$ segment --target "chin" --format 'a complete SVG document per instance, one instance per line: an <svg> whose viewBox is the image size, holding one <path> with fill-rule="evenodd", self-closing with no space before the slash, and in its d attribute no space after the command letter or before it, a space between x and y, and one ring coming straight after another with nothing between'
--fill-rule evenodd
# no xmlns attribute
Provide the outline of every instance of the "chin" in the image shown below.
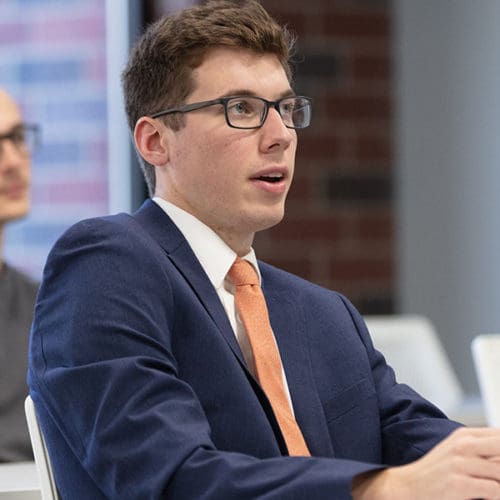
<svg viewBox="0 0 500 500"><path fill-rule="evenodd" d="M284 217L284 210L277 211L272 214L267 214L261 218L258 222L259 228L255 231L262 231L274 227L282 221Z"/></svg>
<svg viewBox="0 0 500 500"><path fill-rule="evenodd" d="M23 218L28 215L29 210L30 206L26 204L22 206L6 210L0 210L0 219L3 223L7 223L13 221Z"/></svg>

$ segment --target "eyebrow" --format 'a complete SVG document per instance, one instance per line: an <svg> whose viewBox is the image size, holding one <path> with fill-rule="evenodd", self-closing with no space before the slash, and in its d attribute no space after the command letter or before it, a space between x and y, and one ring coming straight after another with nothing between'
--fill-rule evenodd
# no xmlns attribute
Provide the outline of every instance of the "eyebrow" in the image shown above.
<svg viewBox="0 0 500 500"><path fill-rule="evenodd" d="M9 128L2 132L0 132L0 135L2 138L8 136L13 133L19 129L23 129L25 126L25 124L21 121L11 125L10 128Z"/></svg>
<svg viewBox="0 0 500 500"><path fill-rule="evenodd" d="M220 96L222 98L226 97L239 96L245 96L262 97L255 92L248 89L240 88L238 89L233 89L227 92ZM288 89L279 94L278 99L282 98L296 96L295 92L291 89Z"/></svg>

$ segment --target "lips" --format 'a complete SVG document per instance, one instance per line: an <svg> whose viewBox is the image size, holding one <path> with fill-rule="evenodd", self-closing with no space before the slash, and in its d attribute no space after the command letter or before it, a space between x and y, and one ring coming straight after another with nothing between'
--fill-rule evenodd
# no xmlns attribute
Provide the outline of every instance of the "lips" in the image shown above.
<svg viewBox="0 0 500 500"><path fill-rule="evenodd" d="M272 183L276 183L280 181L284 178L283 174L275 173L277 174L274 174L259 176L258 179L263 181Z"/></svg>
<svg viewBox="0 0 500 500"><path fill-rule="evenodd" d="M24 195L26 191L27 187L27 185L23 183L18 183L20 184L15 184L7 186L4 187L0 189L0 195L2 195L8 198L18 198Z"/></svg>
<svg viewBox="0 0 500 500"><path fill-rule="evenodd" d="M288 169L285 167L271 167L262 170L258 172L253 176L252 175L252 180L257 180L267 182L273 184L279 183L287 178L288 174Z"/></svg>
<svg viewBox="0 0 500 500"><path fill-rule="evenodd" d="M260 190L268 195L277 196L281 196L287 192L288 188L288 183L289 171L287 167L275 166L277 167L270 167L259 171L254 175L250 179L254 184Z"/></svg>

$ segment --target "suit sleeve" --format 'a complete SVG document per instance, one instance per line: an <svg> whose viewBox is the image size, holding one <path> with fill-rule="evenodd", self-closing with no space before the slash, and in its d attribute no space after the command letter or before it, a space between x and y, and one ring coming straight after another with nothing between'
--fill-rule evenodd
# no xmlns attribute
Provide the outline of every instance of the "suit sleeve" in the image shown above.
<svg viewBox="0 0 500 500"><path fill-rule="evenodd" d="M383 459L383 463L390 465L399 465L411 462L420 458L451 432L463 425L449 420L440 409L421 396L409 386L397 382L394 371L387 364L382 354L374 348L366 326L361 317L348 300L342 298L346 307L350 312L356 330L365 348L370 364L378 400L381 428Z"/></svg>

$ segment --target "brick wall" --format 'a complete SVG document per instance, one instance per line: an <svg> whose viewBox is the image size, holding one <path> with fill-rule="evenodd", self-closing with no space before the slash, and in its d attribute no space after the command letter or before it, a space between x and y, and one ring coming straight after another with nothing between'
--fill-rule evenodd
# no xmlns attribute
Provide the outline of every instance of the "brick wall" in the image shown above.
<svg viewBox="0 0 500 500"><path fill-rule="evenodd" d="M313 124L309 129L299 132L299 146L294 184L289 195L285 220L273 229L258 235L255 247L260 258L313 281L346 294L363 313L388 313L393 311L394 297L394 203L392 190L391 97L391 1L374 0L263 0L262 5L281 22L289 25L299 36L296 90L314 98Z"/></svg>

